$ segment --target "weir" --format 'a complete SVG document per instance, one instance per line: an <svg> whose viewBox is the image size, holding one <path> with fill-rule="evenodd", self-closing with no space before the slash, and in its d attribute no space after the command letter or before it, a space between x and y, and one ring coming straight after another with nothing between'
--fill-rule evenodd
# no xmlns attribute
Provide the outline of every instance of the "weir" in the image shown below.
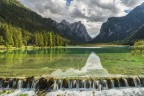
<svg viewBox="0 0 144 96"><path fill-rule="evenodd" d="M33 78L35 77L31 77L24 79L8 78L4 79L0 79L0 88L5 89L24 89L22 88L37 90L55 91L60 90L69 89L86 90L84 89L100 90L106 90L115 88L128 87L144 87L144 78L142 77L129 77L113 78L107 77L109 78L91 78L87 79L83 78L64 78L60 79L48 78L43 78L45 77L38 79Z"/></svg>

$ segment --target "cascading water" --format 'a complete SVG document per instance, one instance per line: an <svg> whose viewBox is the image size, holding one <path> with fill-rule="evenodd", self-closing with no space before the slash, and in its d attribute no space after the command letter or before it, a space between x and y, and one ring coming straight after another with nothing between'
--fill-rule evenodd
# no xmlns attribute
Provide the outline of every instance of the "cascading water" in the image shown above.
<svg viewBox="0 0 144 96"><path fill-rule="evenodd" d="M86 88L86 81L84 79L82 82L83 88Z"/></svg>
<svg viewBox="0 0 144 96"><path fill-rule="evenodd" d="M13 87L14 88L17 84L16 85L16 80L13 80L12 88Z"/></svg>
<svg viewBox="0 0 144 96"><path fill-rule="evenodd" d="M76 88L76 84L77 82L78 81L74 80L72 82L72 88Z"/></svg>
<svg viewBox="0 0 144 96"><path fill-rule="evenodd" d="M23 82L22 80L19 80L17 85L17 89L21 90L20 89L22 88ZM14 81L14 83L15 83L15 82Z"/></svg>
<svg viewBox="0 0 144 96"><path fill-rule="evenodd" d="M77 89L80 88L79 83L79 81L77 81L76 87Z"/></svg>
<svg viewBox="0 0 144 96"><path fill-rule="evenodd" d="M137 80L138 87L141 87L141 83L142 84L139 78L136 78Z"/></svg>
<svg viewBox="0 0 144 96"><path fill-rule="evenodd" d="M116 87L114 85L114 80L111 80L111 84L112 88Z"/></svg>
<svg viewBox="0 0 144 96"><path fill-rule="evenodd" d="M134 84L137 88L138 86L137 81L134 77L133 79Z"/></svg>
<svg viewBox="0 0 144 96"><path fill-rule="evenodd" d="M70 91L72 90L62 91L60 90L56 92L52 92L47 94L46 96L144 96L144 88L140 89L136 88L128 88L126 89L113 89L101 91Z"/></svg>
<svg viewBox="0 0 144 96"><path fill-rule="evenodd" d="M62 89L63 83L63 81L62 80L58 80L58 85L59 89Z"/></svg>
<svg viewBox="0 0 144 96"><path fill-rule="evenodd" d="M124 77L123 81L124 80L126 88L127 87L129 87L129 85L126 79Z"/></svg>
<svg viewBox="0 0 144 96"><path fill-rule="evenodd" d="M41 81L41 79L37 80L34 79L26 81L21 79L15 80L8 80L4 81L4 80L0 82L1 88L5 89L9 89L14 88L15 84L16 85L18 90L11 94L13 95L9 95L7 94L2 96L17 96L14 94L31 94L29 96L32 94L35 94L36 90L48 90L51 92L46 95L51 96L57 96L57 94L64 95L69 94L71 94L67 96L77 96L81 95L84 96L88 96L92 94L96 94L93 96L106 96L110 94L110 96L112 96L117 93L113 93L115 92L117 92L122 95L119 96L126 96L124 94L135 94L131 96L143 96L144 88L143 81L144 83L144 78L138 78L140 77L135 78L131 77L127 78L123 77L124 78L115 78L109 79L109 77L107 78L103 78L99 79L95 78L87 79L82 80L82 78L73 79L69 78L68 80L64 79L48 79L48 80L43 78ZM136 95L138 94L143 94L141 95ZM27 85L29 85L28 87L27 89ZM17 82L17 83L15 82L16 80ZM9 86L9 88L6 87ZM139 91L138 89L139 87ZM129 96L131 95L127 95ZM136 90L138 91L135 91ZM55 95L52 95L53 94ZM89 95L86 95L87 94Z"/></svg>
<svg viewBox="0 0 144 96"><path fill-rule="evenodd" d="M106 80L103 80L104 85L104 89L108 90L106 89L108 89L108 85Z"/></svg>
<svg viewBox="0 0 144 96"><path fill-rule="evenodd" d="M71 89L72 88L72 84L70 80L68 80L68 88Z"/></svg>
<svg viewBox="0 0 144 96"><path fill-rule="evenodd" d="M57 91L58 89L58 85L56 80L54 80L53 89L53 91Z"/></svg>
<svg viewBox="0 0 144 96"><path fill-rule="evenodd" d="M27 85L27 89L30 89L30 82L28 81Z"/></svg>
<svg viewBox="0 0 144 96"><path fill-rule="evenodd" d="M92 88L92 81L90 80L88 81L89 85L89 88Z"/></svg>

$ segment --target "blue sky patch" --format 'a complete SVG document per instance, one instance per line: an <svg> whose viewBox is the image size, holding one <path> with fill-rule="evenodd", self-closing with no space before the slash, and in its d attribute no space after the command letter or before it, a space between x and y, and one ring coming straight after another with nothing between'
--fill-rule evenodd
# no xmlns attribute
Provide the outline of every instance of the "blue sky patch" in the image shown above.
<svg viewBox="0 0 144 96"><path fill-rule="evenodd" d="M73 0L66 0L66 5L69 6L70 6L70 5Z"/></svg>
<svg viewBox="0 0 144 96"><path fill-rule="evenodd" d="M124 10L125 13L129 13L133 10Z"/></svg>

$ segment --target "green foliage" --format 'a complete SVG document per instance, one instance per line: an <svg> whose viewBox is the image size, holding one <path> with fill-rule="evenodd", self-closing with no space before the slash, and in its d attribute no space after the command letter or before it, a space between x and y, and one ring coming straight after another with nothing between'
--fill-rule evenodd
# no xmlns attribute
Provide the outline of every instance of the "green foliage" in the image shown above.
<svg viewBox="0 0 144 96"><path fill-rule="evenodd" d="M29 96L26 94L20 94L20 96Z"/></svg>
<svg viewBox="0 0 144 96"><path fill-rule="evenodd" d="M135 42L135 43L133 47L132 54L144 54L144 40L142 40Z"/></svg>
<svg viewBox="0 0 144 96"><path fill-rule="evenodd" d="M0 45L4 45L7 47L19 47L26 46L30 45L42 47L46 46L50 47L61 46L65 46L69 44L70 42L69 40L64 38L57 33L56 29L50 26L50 23L51 19L42 18L42 17L29 9L24 7L23 5L16 0L1 0L0 3Z"/></svg>

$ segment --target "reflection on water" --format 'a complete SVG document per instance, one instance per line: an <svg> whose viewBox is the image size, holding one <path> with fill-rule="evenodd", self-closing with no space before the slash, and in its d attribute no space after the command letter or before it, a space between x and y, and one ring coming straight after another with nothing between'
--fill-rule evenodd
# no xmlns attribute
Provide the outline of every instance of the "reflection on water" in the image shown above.
<svg viewBox="0 0 144 96"><path fill-rule="evenodd" d="M69 68L71 69L69 69L64 72L60 69L55 71L51 73L51 76L56 77L68 77L83 76L91 76L98 77L109 76L109 74L107 70L103 68L100 60L99 56L97 56L93 51L89 56L86 63L85 62L85 66L81 68L81 70Z"/></svg>
<svg viewBox="0 0 144 96"><path fill-rule="evenodd" d="M96 55L96 53L92 52L88 58L86 63L84 67L81 69L81 71L86 72L94 70L103 70L104 68L102 66L99 56Z"/></svg>
<svg viewBox="0 0 144 96"><path fill-rule="evenodd" d="M0 76L34 76L32 75L37 76L45 74L49 74L53 71L59 69L66 70L70 68L74 68L78 69L82 67L85 63L88 56L89 51L85 50L80 51L80 49L74 49L58 48L49 49L49 48L47 49L42 49L24 50L12 50L0 52ZM82 55L82 56L79 55L83 54Z"/></svg>
<svg viewBox="0 0 144 96"><path fill-rule="evenodd" d="M90 69L94 68L94 70L97 69L102 69L103 67L108 70L109 74L120 74L118 73L124 74L137 75L142 74L143 76L144 72L143 70L144 68L143 63L144 61L143 56L135 56L131 55L130 50L128 47L103 47L99 48L56 48L48 49L50 48L41 49L25 50L1 51L0 54L0 76L8 76L6 77L13 76L40 76L44 74L50 75L53 72L57 70L59 73L66 72L70 74L75 75L76 74L74 72L72 73L71 71L75 71L77 72L76 73L80 73L84 70L83 74L84 73ZM91 60L89 59L88 58L92 51L95 54L91 55ZM101 58L101 63L100 61ZM103 66L98 66L101 65Z"/></svg>

